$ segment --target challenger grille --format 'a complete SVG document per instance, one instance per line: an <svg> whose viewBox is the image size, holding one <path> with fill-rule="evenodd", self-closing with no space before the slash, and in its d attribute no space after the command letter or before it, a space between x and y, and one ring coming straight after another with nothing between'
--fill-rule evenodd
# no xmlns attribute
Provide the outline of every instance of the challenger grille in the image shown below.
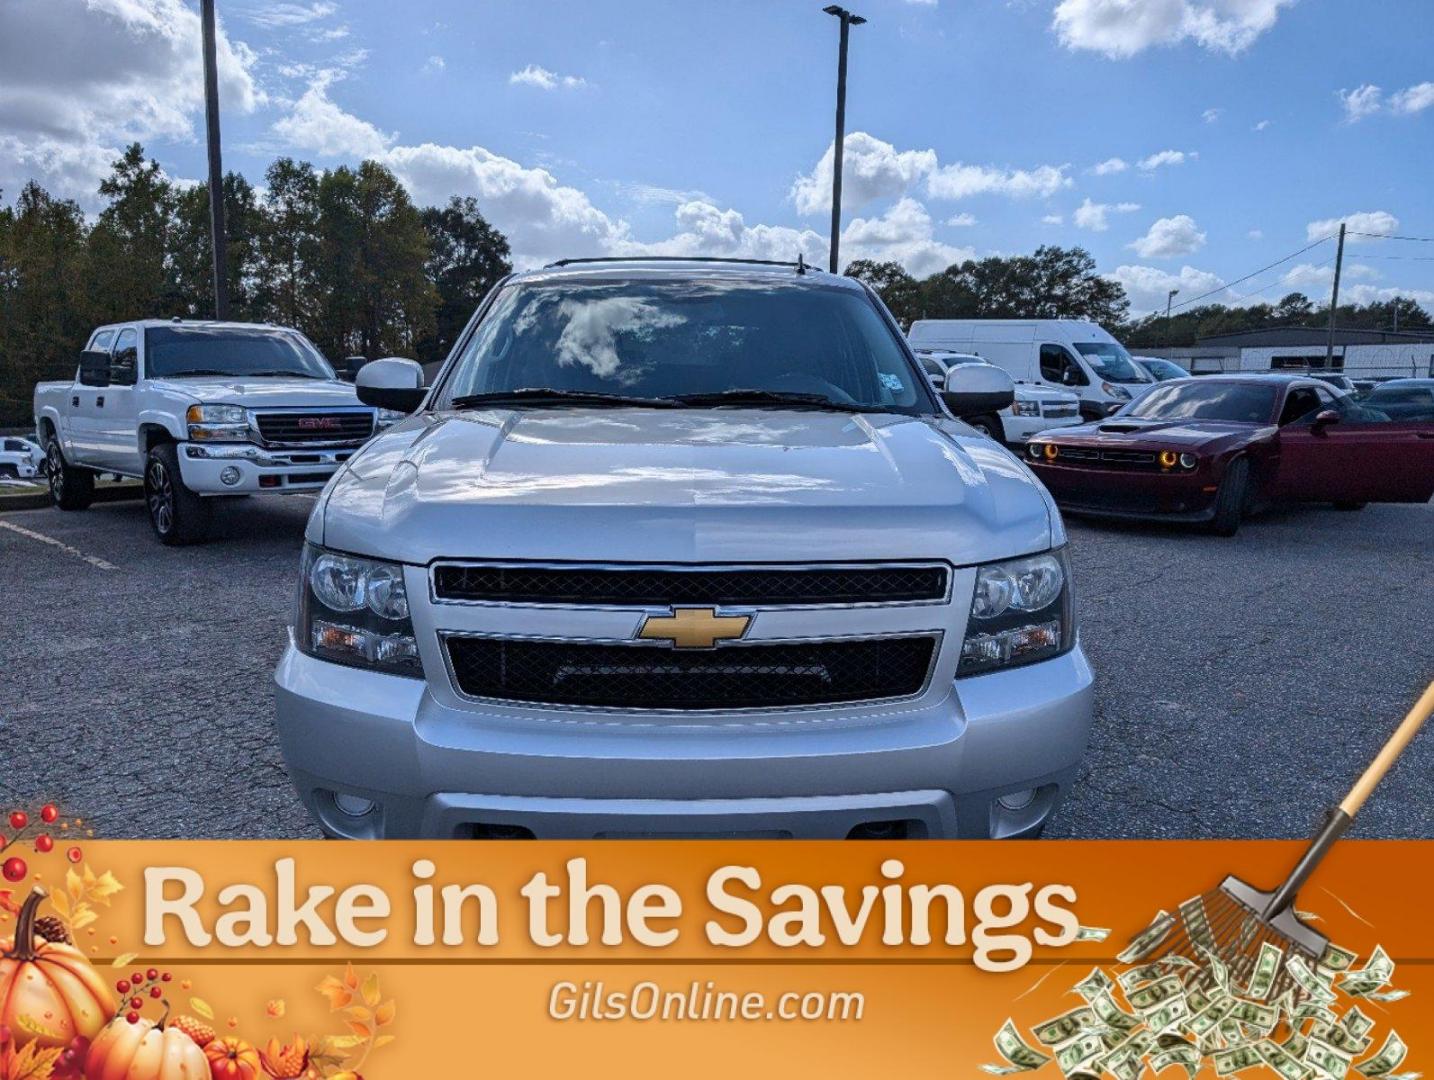
<svg viewBox="0 0 1434 1080"><path fill-rule="evenodd" d="M373 434L374 414L367 410L338 412L301 411L260 412L256 414L256 422L260 436L266 445L288 445L348 443L362 443Z"/></svg>
<svg viewBox="0 0 1434 1080"><path fill-rule="evenodd" d="M454 677L461 692L471 697L526 703L628 709L710 710L756 709L857 702L915 696L924 688L938 639L928 636L791 643L723 645L711 650L681 650L651 645L557 642L452 636L445 639Z"/></svg>
<svg viewBox="0 0 1434 1080"><path fill-rule="evenodd" d="M1157 457L1153 451L1144 451L1075 447L1062 445L1056 464L1102 468L1136 470L1158 468Z"/></svg>
<svg viewBox="0 0 1434 1080"><path fill-rule="evenodd" d="M923 565L858 567L844 566L788 568L712 568L694 569L563 566L505 566L448 563L436 565L433 574L434 597L441 601L479 601L535 604L665 606L680 604L738 605L844 605L938 601L946 597L948 572L944 567Z"/></svg>

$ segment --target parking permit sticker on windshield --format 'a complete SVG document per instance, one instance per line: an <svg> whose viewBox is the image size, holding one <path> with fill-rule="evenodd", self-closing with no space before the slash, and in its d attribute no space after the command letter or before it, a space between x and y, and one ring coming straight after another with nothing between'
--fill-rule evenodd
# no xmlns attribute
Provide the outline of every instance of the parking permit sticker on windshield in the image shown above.
<svg viewBox="0 0 1434 1080"><path fill-rule="evenodd" d="M904 389L904 385L900 377L894 374L886 373L880 373L879 378L883 386L887 389L894 392L902 392Z"/></svg>

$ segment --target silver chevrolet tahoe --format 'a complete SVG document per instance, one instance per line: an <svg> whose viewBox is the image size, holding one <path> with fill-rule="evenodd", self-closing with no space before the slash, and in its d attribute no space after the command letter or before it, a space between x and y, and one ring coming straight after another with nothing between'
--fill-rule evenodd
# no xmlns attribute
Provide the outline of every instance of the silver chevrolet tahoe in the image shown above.
<svg viewBox="0 0 1434 1080"><path fill-rule="evenodd" d="M1064 526L1053 502L1021 461L947 412L983 413L1011 403L1010 377L980 364L954 376L943 406L879 298L861 282L783 263L656 259L571 261L507 278L484 300L430 388L411 360L374 360L357 377L362 402L412 413L352 456L323 491L308 523L292 639L276 672L278 731L299 795L328 834L352 837L1013 837L1039 834L1077 774L1093 713L1092 674L1075 631Z"/></svg>

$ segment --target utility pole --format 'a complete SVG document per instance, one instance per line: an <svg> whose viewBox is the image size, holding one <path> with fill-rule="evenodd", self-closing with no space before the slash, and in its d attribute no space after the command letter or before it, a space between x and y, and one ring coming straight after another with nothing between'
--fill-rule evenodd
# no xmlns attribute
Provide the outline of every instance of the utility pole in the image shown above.
<svg viewBox="0 0 1434 1080"><path fill-rule="evenodd" d="M1339 294L1346 229L1346 224L1341 222L1338 235L1337 251L1329 316L1327 344L1325 363L1325 370L1331 370L1333 357L1336 326L1336 316Z"/></svg>
<svg viewBox="0 0 1434 1080"><path fill-rule="evenodd" d="M1167 343L1167 360L1173 360L1173 344L1171 344L1171 327L1170 323L1173 298L1179 294L1180 289L1170 289L1167 294L1167 306L1166 310L1164 331Z"/></svg>
<svg viewBox="0 0 1434 1080"><path fill-rule="evenodd" d="M829 270L833 275L839 272L839 246L845 116L845 105L849 30L851 26L864 24L867 20L833 3L822 10L826 13L838 17L840 21L840 33L836 103L831 224L831 233L829 249Z"/></svg>
<svg viewBox="0 0 1434 1080"><path fill-rule="evenodd" d="M201 9L208 164L208 181L210 205L215 313L217 319L224 320L229 317L227 281L227 265L217 77L215 17L214 0L201 0Z"/></svg>

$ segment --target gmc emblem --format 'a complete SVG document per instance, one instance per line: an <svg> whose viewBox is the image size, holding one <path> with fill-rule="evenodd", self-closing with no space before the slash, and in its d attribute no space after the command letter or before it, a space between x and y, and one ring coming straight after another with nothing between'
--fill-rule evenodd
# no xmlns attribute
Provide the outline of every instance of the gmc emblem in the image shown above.
<svg viewBox="0 0 1434 1080"><path fill-rule="evenodd" d="M335 430L340 428L340 421L333 417L301 417L296 419L296 427L301 430Z"/></svg>

